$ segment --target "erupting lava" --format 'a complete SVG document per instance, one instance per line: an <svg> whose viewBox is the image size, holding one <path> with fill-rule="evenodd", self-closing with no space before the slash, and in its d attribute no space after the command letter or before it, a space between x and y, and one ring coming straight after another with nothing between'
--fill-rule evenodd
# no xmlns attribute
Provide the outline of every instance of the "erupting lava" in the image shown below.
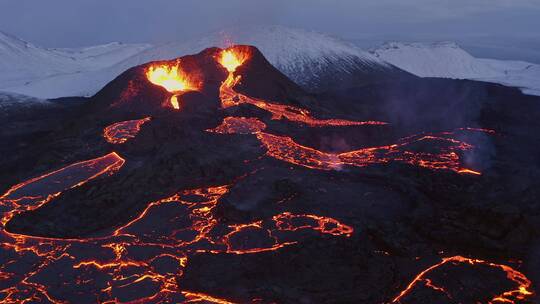
<svg viewBox="0 0 540 304"><path fill-rule="evenodd" d="M190 81L188 77L183 72L180 68L178 62L176 66L170 66L164 65L152 66L148 69L146 74L149 81L157 85L164 87L168 91L172 93L183 92L197 89Z"/></svg>
<svg viewBox="0 0 540 304"><path fill-rule="evenodd" d="M249 57L249 54L245 51L243 51L238 48L230 48L221 52L219 60L220 64L227 69L228 72L231 73L235 72L237 68L243 64Z"/></svg>
<svg viewBox="0 0 540 304"><path fill-rule="evenodd" d="M150 116L142 119L125 121L112 124L104 129L104 137L107 142L114 144L121 144L126 142L130 139L135 137L138 133L143 125L151 119Z"/></svg>
<svg viewBox="0 0 540 304"><path fill-rule="evenodd" d="M160 65L156 65L149 67L146 73L147 79L152 83L160 86L164 88L169 92L175 94L171 97L170 102L171 106L175 109L180 109L180 104L178 100L178 95L185 92L192 91L197 91L198 87L197 83L181 70L179 61L173 67L165 64Z"/></svg>
<svg viewBox="0 0 540 304"><path fill-rule="evenodd" d="M524 274L508 266L500 264L493 263L478 259L473 259L460 256L452 256L454 257L443 258L442 261L426 269L418 274L399 295L394 298L391 303L402 303L407 296L411 294L414 290L420 286L425 286L439 292L443 293L445 297L452 299L452 294L444 288L434 285L432 280L426 277L432 272L437 269L447 265L454 266L462 264L471 266L480 265L498 269L506 274L507 279L514 283L515 288L498 293L492 296L488 303L492 304L497 303L516 303L516 301L523 300L532 295L531 287L532 283Z"/></svg>

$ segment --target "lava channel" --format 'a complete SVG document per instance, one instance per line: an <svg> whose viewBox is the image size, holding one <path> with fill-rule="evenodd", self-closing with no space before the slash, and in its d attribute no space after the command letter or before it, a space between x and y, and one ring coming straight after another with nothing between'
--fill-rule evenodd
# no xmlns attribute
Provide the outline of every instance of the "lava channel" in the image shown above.
<svg viewBox="0 0 540 304"><path fill-rule="evenodd" d="M260 99L252 98L246 95L237 92L233 89L241 81L241 76L235 76L234 73L238 67L242 65L248 58L249 54L241 51L234 47L223 51L218 61L229 73L227 78L220 87L220 98L222 107L225 108L242 104L250 104L272 113L272 119L279 119L285 118L291 121L308 125L312 127L345 126L378 125L385 125L388 123L377 121L353 121L341 119L318 119L311 116L310 112L306 109L280 104L274 103Z"/></svg>
<svg viewBox="0 0 540 304"><path fill-rule="evenodd" d="M26 205L44 200L52 196L57 196L63 191L80 186L97 177L104 174L112 174L121 168L126 161L116 153L112 152L104 156L90 160L78 162L20 183L12 187L0 197L0 202L4 203L9 202L15 203L18 205Z"/></svg>
<svg viewBox="0 0 540 304"><path fill-rule="evenodd" d="M460 153L471 150L473 146L465 142L450 137L455 132L443 132L435 134L423 134L410 136L399 140L397 144L367 148L341 153L329 153L298 144L290 137L275 135L263 132L267 125L256 118L234 117L226 117L218 127L206 131L223 134L255 134L266 149L266 154L270 157L293 164L312 169L327 170L333 170L340 169L345 165L360 167L377 164L382 164L392 162L400 162L435 170L451 170L463 174L481 175L480 172L462 167ZM435 153L418 151L418 147L425 144L429 142L430 150L436 149Z"/></svg>
<svg viewBox="0 0 540 304"><path fill-rule="evenodd" d="M463 168L460 159L459 153L472 149L471 145L454 139L436 136L421 136L402 143L361 149L343 153L328 153L298 144L290 137L274 135L262 132L255 134L266 148L268 156L293 164L312 169L329 170L339 169L346 165L361 167L377 164L383 164L391 162L400 162L435 170L447 169L460 173L481 174L477 171ZM417 152L412 146L423 142L429 142L438 147L439 152Z"/></svg>
<svg viewBox="0 0 540 304"><path fill-rule="evenodd" d="M131 120L119 122L107 126L104 130L103 136L108 143L115 144L121 144L126 142L130 139L134 138L139 132L143 124L151 120L150 116L145 118L136 120Z"/></svg>

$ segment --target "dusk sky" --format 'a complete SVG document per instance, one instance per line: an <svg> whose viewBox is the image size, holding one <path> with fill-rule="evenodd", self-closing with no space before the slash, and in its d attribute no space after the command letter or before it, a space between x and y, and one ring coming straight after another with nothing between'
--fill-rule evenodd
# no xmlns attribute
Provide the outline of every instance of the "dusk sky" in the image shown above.
<svg viewBox="0 0 540 304"><path fill-rule="evenodd" d="M281 25L304 28L329 33L349 39L360 39L368 37L384 37L414 40L424 38L438 40L460 37L487 37L504 42L517 38L528 39L537 39L540 26L540 1L536 0L369 0L281 0L264 1L240 0L216 1L188 0L176 1L154 0L77 0L0 0L0 30L37 44L49 47L69 47L98 44L113 41L158 43L186 39L208 32L236 25L248 25L256 23Z"/></svg>

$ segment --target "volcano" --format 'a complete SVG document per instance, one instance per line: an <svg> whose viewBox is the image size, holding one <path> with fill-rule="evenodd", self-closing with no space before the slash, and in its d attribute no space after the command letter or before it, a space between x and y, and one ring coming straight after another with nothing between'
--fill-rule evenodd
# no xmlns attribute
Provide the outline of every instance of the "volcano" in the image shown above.
<svg viewBox="0 0 540 304"><path fill-rule="evenodd" d="M321 95L310 94L271 65L256 47L236 45L226 49L214 48L172 60L150 62L125 71L91 98L66 112L63 118L31 140L14 134L10 139L15 151L0 178L5 187L0 197L2 302L11 303L304 303L534 303L536 299L534 284L538 278L538 244L540 206L537 202L540 144L533 131L539 130L540 99L503 86L463 80L402 78L390 83L351 84Z"/></svg>

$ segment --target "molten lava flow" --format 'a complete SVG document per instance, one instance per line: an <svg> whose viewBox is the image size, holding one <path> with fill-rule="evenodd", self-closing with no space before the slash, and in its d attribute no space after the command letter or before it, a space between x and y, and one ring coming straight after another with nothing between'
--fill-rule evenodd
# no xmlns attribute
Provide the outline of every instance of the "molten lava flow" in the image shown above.
<svg viewBox="0 0 540 304"><path fill-rule="evenodd" d="M488 303L516 303L516 301L524 300L533 295L531 288L532 283L524 274L506 265L492 263L483 260L467 258L460 256L455 256L451 257L445 258L440 262L431 266L418 274L407 286L403 291L390 302L393 303L402 303L403 300L417 288L422 285L443 293L448 297L452 298L450 294L444 288L434 285L432 281L427 276L433 271L445 265L457 265L462 264L474 266L481 265L494 268L504 272L508 280L514 283L514 289L504 291L499 294L495 294Z"/></svg>
<svg viewBox="0 0 540 304"><path fill-rule="evenodd" d="M170 105L175 109L180 109L180 104L178 99L180 94L190 91L195 91L199 90L199 86L197 82L182 71L178 62L173 66L165 64L150 66L147 70L146 75L148 80L152 83L160 86L164 88L169 92L174 94L170 99Z"/></svg>
<svg viewBox="0 0 540 304"><path fill-rule="evenodd" d="M141 126L147 122L152 118L147 117L143 119L124 121L112 124L104 129L104 135L103 135L107 142L114 144L121 144L126 142L130 139L135 137L141 129Z"/></svg>
<svg viewBox="0 0 540 304"><path fill-rule="evenodd" d="M224 134L253 134L262 131L266 128L266 124L265 124L256 118L234 117L226 117L223 121L221 125L213 129L206 130L209 132Z"/></svg>
<svg viewBox="0 0 540 304"><path fill-rule="evenodd" d="M313 215L307 215L303 214L297 215L289 212L285 212L272 217L278 230L287 231L296 231L300 229L312 229L320 232L324 234L330 234L335 236L339 236L343 235L349 237L351 236L354 230L351 226L346 225L332 218Z"/></svg>
<svg viewBox="0 0 540 304"><path fill-rule="evenodd" d="M231 302L227 300L221 299L205 294L186 291L182 291L182 293L187 299L186 303L201 303L222 304L236 304L233 302Z"/></svg>
<svg viewBox="0 0 540 304"><path fill-rule="evenodd" d="M412 137L397 144L368 148L337 154L324 152L297 144L292 138L260 132L256 135L266 148L268 156L293 164L313 169L328 170L337 169L345 165L361 167L369 165L386 163L396 161L436 170L445 169L466 174L481 174L478 172L463 168L460 159L459 152L470 150L472 146L464 142L449 138L434 136L424 136ZM438 153L416 151L415 145L428 142L439 149Z"/></svg>
<svg viewBox="0 0 540 304"><path fill-rule="evenodd" d="M250 104L272 113L272 119L279 119L285 118L291 121L305 124L314 127L341 126L381 125L384 125L388 123L377 121L352 121L340 119L317 119L311 116L308 110L287 105L274 103L260 99L252 98L246 95L236 92L233 88L241 81L241 76L235 76L234 71L243 64L249 54L239 53L234 48L223 51L218 62L229 71L228 77L222 84L220 88L220 98L223 109L245 103Z"/></svg>
<svg viewBox="0 0 540 304"><path fill-rule="evenodd" d="M392 162L400 162L435 170L451 170L461 174L481 175L480 172L469 169L463 167L460 155L464 152L471 150L473 146L465 142L450 137L455 132L443 132L436 134L423 134L410 136L402 139L395 144L367 148L341 153L331 153L325 152L298 144L290 137L275 135L263 132L266 127L264 123L255 118L233 117L226 117L220 126L206 131L224 134L255 134L267 150L266 154L273 158L297 165L312 169L327 170L339 169L346 165L361 167L376 164L382 164ZM423 146L427 146L430 151L421 151ZM463 131L461 128L456 131Z"/></svg>
<svg viewBox="0 0 540 304"><path fill-rule="evenodd" d="M388 123L377 121L353 121L341 119L319 119L312 117L308 110L287 105L273 103L260 99L251 98L234 90L234 86L239 83L241 77L230 73L226 80L223 83L220 88L220 96L222 107L226 108L242 104L250 104L272 113L272 119L280 119L285 118L291 121L308 125L314 127L345 126L380 125L385 125Z"/></svg>

